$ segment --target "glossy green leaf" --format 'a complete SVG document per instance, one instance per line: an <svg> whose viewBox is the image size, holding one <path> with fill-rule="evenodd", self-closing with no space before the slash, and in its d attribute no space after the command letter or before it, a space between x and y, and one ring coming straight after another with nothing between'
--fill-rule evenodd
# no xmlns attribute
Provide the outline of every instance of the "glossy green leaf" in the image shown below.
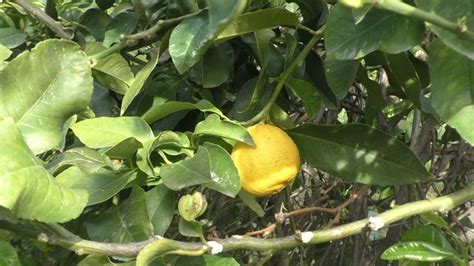
<svg viewBox="0 0 474 266"><path fill-rule="evenodd" d="M157 52L150 60L136 75L131 84L129 89L125 94L122 100L120 114L123 115L131 103L140 92L142 89L146 81L154 69L158 62L158 58L159 54Z"/></svg>
<svg viewBox="0 0 474 266"><path fill-rule="evenodd" d="M279 127L286 130L294 128L296 126L295 122L291 119L287 112L285 112L282 108L275 104L273 104L270 110L270 118L273 123Z"/></svg>
<svg viewBox="0 0 474 266"><path fill-rule="evenodd" d="M431 0L415 0L417 7L425 10L431 13L433 13L445 19L454 23L458 23L462 20L465 25L471 32L474 28L474 21L472 18L474 15L474 11L472 7L474 4L473 0L453 0L449 1ZM462 39L457 34L427 22L428 27L446 44L452 49L463 54L473 60L474 60L474 46L472 40Z"/></svg>
<svg viewBox="0 0 474 266"><path fill-rule="evenodd" d="M351 87L356 75L358 68L359 68L360 60L337 60L332 56L328 56L324 62L325 73L327 82L332 91L338 99L344 98L348 91Z"/></svg>
<svg viewBox="0 0 474 266"><path fill-rule="evenodd" d="M7 27L8 28L0 28L0 44L5 46L6 47L11 49L19 46L25 42L27 36L24 32L19 30L15 28L11 28Z"/></svg>
<svg viewBox="0 0 474 266"><path fill-rule="evenodd" d="M457 130L460 135L470 143L474 145L474 61L454 51L439 41L434 41L430 46L430 56L429 65L431 81L431 97L432 105L438 115L449 125Z"/></svg>
<svg viewBox="0 0 474 266"><path fill-rule="evenodd" d="M133 137L129 137L120 142L106 151L105 154L111 158L125 159L129 160L137 151L139 149L143 147L143 144L135 138Z"/></svg>
<svg viewBox="0 0 474 266"><path fill-rule="evenodd" d="M181 75L188 70L200 60L207 50L208 48L212 46L212 41L215 33L210 31L207 13L203 12L203 13L193 17L184 20L175 28L171 34L169 42L169 52L176 68ZM188 33L193 32L193 35Z"/></svg>
<svg viewBox="0 0 474 266"><path fill-rule="evenodd" d="M159 185L154 188L146 192L147 211L151 222L153 226L154 235L158 235L163 236L167 230L170 225L172 221L176 206L175 192L171 191L163 185Z"/></svg>
<svg viewBox="0 0 474 266"><path fill-rule="evenodd" d="M30 52L26 51L11 61L0 73L0 90L3 94L0 98L0 116L5 117L9 116L13 117L26 141L36 155L51 149L62 149L64 145L64 138L69 126L66 122L72 116L86 108L91 100L93 86L88 57L77 44L68 41L51 39L41 42ZM25 78L24 74L28 72L28 78Z"/></svg>
<svg viewBox="0 0 474 266"><path fill-rule="evenodd" d="M210 114L205 120L198 123L195 128L194 135L198 136L203 135L208 135L215 136L232 139L246 143L249 145L255 145L250 135L244 127L229 121L221 120L218 115L214 114Z"/></svg>
<svg viewBox="0 0 474 266"><path fill-rule="evenodd" d="M399 54L386 54L387 63L393 75L399 84L400 84L408 99L412 102L418 107L421 107L420 99L422 87L420 79L416 70L411 62L408 57L406 53L401 53Z"/></svg>
<svg viewBox="0 0 474 266"><path fill-rule="evenodd" d="M430 225L425 226L418 226L414 227L407 231L402 234L401 240L402 242L419 241L430 243L443 249L451 252L454 256L460 256L444 236L442 232L435 227Z"/></svg>
<svg viewBox="0 0 474 266"><path fill-rule="evenodd" d="M104 37L103 46L110 47L114 42L118 42L121 35L127 35L131 34L137 25L138 21L138 17L136 13L132 12L123 12L112 18L111 22L107 26Z"/></svg>
<svg viewBox="0 0 474 266"><path fill-rule="evenodd" d="M128 138L133 137L143 143L154 138L152 130L144 120L138 117L101 117L81 121L71 126L74 133L81 141L83 143L90 148L101 148L114 146Z"/></svg>
<svg viewBox="0 0 474 266"><path fill-rule="evenodd" d="M398 53L407 50L420 43L424 35L424 24L420 21L401 15L395 13L374 8L369 11L361 22L356 24L352 15L351 9L341 4L337 4L331 11L326 25L325 36L325 42L328 54L340 60L348 60L360 58L378 49L388 53Z"/></svg>
<svg viewBox="0 0 474 266"><path fill-rule="evenodd" d="M142 171L150 176L157 176L158 172L159 171L155 171L155 166L151 160L152 153L157 151L160 156L166 158L166 154L174 156L184 154L192 157L193 153L188 137L184 133L169 131L161 131L155 139L149 141L144 143L143 147L137 151L136 160L137 165Z"/></svg>
<svg viewBox="0 0 474 266"><path fill-rule="evenodd" d="M242 190L238 194L243 203L253 211L260 217L262 217L265 215L265 211L264 210L258 202L257 202L255 197Z"/></svg>
<svg viewBox="0 0 474 266"><path fill-rule="evenodd" d="M234 63L232 46L228 43L224 43L215 48L213 47L207 50L206 54L204 56L191 70L191 75L196 79L198 83L203 85L204 88L212 88L217 87L228 80L231 76L233 71L233 63Z"/></svg>
<svg viewBox="0 0 474 266"><path fill-rule="evenodd" d="M327 80L326 80L324 63L320 56L316 52L312 51L308 55L305 60L304 79L313 85L318 91L322 98L323 102L327 108L336 108L337 104L337 100L336 97L329 86Z"/></svg>
<svg viewBox="0 0 474 266"><path fill-rule="evenodd" d="M247 0L231 0L227 1L217 0L206 0L209 10L209 31L215 34L220 32L239 15L243 12L247 4Z"/></svg>
<svg viewBox="0 0 474 266"><path fill-rule="evenodd" d="M54 174L61 171L69 166L76 166L86 173L93 173L100 169L105 167L112 168L112 163L110 159L106 156L98 152L93 150L86 147L79 147L70 149L60 154L49 162L46 166L50 173Z"/></svg>
<svg viewBox="0 0 474 266"><path fill-rule="evenodd" d="M181 235L189 237L198 237L203 234L202 233L202 227L200 223L196 221L188 221L182 218L180 218L178 226L179 231Z"/></svg>
<svg viewBox="0 0 474 266"><path fill-rule="evenodd" d="M146 112L142 116L144 120L151 124L152 123L173 113L186 110L192 110L197 109L203 112L209 112L217 114L222 117L224 117L223 113L210 102L206 100L201 100L196 103L173 101L166 102L160 105L154 105Z"/></svg>
<svg viewBox="0 0 474 266"><path fill-rule="evenodd" d="M270 52L271 39L275 37L276 35L274 31L270 29L263 29L255 31L251 34L245 35L242 36L242 40L251 48L254 54L257 61L262 68L266 67L271 51Z"/></svg>
<svg viewBox="0 0 474 266"><path fill-rule="evenodd" d="M115 53L100 59L93 65L93 76L100 84L109 89L120 94L125 94L133 80L134 76L128 63L119 53ZM100 52L106 49L105 48L96 43L92 43L85 46L85 51L88 55L92 55Z"/></svg>
<svg viewBox="0 0 474 266"><path fill-rule="evenodd" d="M175 266L239 266L240 264L233 258L229 256L219 255L205 255L201 256L183 256L179 258L176 262Z"/></svg>
<svg viewBox="0 0 474 266"><path fill-rule="evenodd" d="M206 148L209 154L210 164L210 170L211 182L204 184L209 188L219 192L230 197L235 197L239 192L241 187L240 184L240 177L236 168L230 155L226 150L219 146L211 143L205 143L203 146Z"/></svg>
<svg viewBox="0 0 474 266"><path fill-rule="evenodd" d="M246 13L239 16L234 20L219 34L215 40L216 43L220 43L234 37L264 29L274 28L280 26L292 26L300 24L296 15L297 14L292 13L285 9L279 8L271 8L267 9L263 9L258 11Z"/></svg>
<svg viewBox="0 0 474 266"><path fill-rule="evenodd" d="M414 183L432 178L425 168L407 146L390 135L364 124L326 125L304 124L288 132L298 146L302 158L307 161L315 167L346 180L367 184L388 185Z"/></svg>
<svg viewBox="0 0 474 266"><path fill-rule="evenodd" d="M0 205L10 210L16 217L24 219L32 219L48 223L66 222L79 216L86 205L88 198L86 191L74 189L70 189L60 184L49 174L40 161L36 158L23 139L19 130L11 118L7 118L0 122L0 150L4 151L0 161Z"/></svg>
<svg viewBox="0 0 474 266"><path fill-rule="evenodd" d="M300 79L293 78L289 78L285 84L295 95L303 101L304 107L309 119L314 119L322 104L321 97L318 92L316 88L310 83L304 80Z"/></svg>
<svg viewBox="0 0 474 266"><path fill-rule="evenodd" d="M86 223L87 232L91 240L106 242L125 243L143 241L149 239L153 234L153 227L149 218L147 210L146 193L139 187L134 187L128 198L117 206L112 207L90 218Z"/></svg>
<svg viewBox="0 0 474 266"><path fill-rule="evenodd" d="M409 242L403 242L392 246L383 252L381 258L385 260L395 260L406 259L420 261L424 261L433 262L445 260L452 259L459 261L455 255L448 250L443 249L432 244L427 242L419 241L413 241Z"/></svg>
<svg viewBox="0 0 474 266"><path fill-rule="evenodd" d="M112 19L107 13L99 9L95 8L91 8L82 14L80 22L83 28L85 29L97 39L99 40L103 39L106 30L108 26Z"/></svg>
<svg viewBox="0 0 474 266"><path fill-rule="evenodd" d="M192 157L176 163L167 165L163 165L160 170L160 175L164 184L169 188L173 190L179 190L183 188L197 185L210 182L211 181L210 170L210 155L206 148L200 147L195 155Z"/></svg>
<svg viewBox="0 0 474 266"><path fill-rule="evenodd" d="M91 173L84 172L80 168L73 166L60 173L55 179L62 185L69 188L87 191L89 197L87 205L89 206L103 202L111 198L120 191L132 180L136 178L136 172L115 173L109 170L102 169Z"/></svg>
<svg viewBox="0 0 474 266"><path fill-rule="evenodd" d="M436 213L432 212L426 212L428 213L423 213L419 215L421 219L427 222L435 225L448 230L452 230L450 226L443 217Z"/></svg>

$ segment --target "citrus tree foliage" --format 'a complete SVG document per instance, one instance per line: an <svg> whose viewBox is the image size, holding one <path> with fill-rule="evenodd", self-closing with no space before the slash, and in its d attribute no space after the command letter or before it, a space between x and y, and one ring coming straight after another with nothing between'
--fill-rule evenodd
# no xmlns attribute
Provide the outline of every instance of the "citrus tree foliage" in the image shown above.
<svg viewBox="0 0 474 266"><path fill-rule="evenodd" d="M443 195L465 189L437 211L445 211L471 198L474 155L474 0L439 1L435 0L396 1L254 0L82 0L16 0L0 2L0 221L0 265L115 265L238 265L243 263L321 265L356 265L394 260L404 263L449 261L463 266L469 262L469 240L462 233L471 228L473 218L462 208L452 211L448 221L444 213L429 212L413 218L409 224L380 229L376 220L368 220L368 229L356 232L342 226L334 237L323 240L298 231L316 231L374 216L396 205ZM296 144L303 162L299 175L281 194L256 199L241 188L239 174L230 154L236 143L255 145L246 128L261 121L284 129ZM392 222L424 211L416 208L379 216ZM305 217L290 212L300 208ZM259 157L246 160L258 165ZM266 239L243 237L245 233ZM230 240L243 241L239 247Z"/></svg>

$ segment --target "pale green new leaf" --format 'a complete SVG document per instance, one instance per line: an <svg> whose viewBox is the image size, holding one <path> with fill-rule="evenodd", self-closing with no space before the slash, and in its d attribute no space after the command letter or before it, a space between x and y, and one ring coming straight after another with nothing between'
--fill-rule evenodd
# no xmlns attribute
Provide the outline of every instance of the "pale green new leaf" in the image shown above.
<svg viewBox="0 0 474 266"><path fill-rule="evenodd" d="M154 138L153 132L147 123L141 117L98 117L100 118L87 119L70 126L74 133L81 141L83 143L90 148L102 148L114 146L128 138L132 137L143 143Z"/></svg>
<svg viewBox="0 0 474 266"><path fill-rule="evenodd" d="M29 147L37 154L53 149L62 149L64 145L64 138L69 126L66 122L75 114L80 112L88 106L91 99L93 88L91 72L88 57L77 44L68 41L51 39L39 43L31 52L27 51L18 56L7 65L0 74L0 90L3 94L0 98L0 116L13 118L18 126Z"/></svg>
<svg viewBox="0 0 474 266"><path fill-rule="evenodd" d="M0 160L0 205L8 209L18 218L37 220L42 222L51 223L65 222L73 219L79 216L86 205L88 198L87 192L83 190L71 189L61 185L53 178L34 155L23 139L20 132L11 118L7 118L0 122L0 149L2 153Z"/></svg>
<svg viewBox="0 0 474 266"><path fill-rule="evenodd" d="M0 240L0 265L11 266L20 266L22 265L19 258L17 254L17 250L7 241L4 241Z"/></svg>
<svg viewBox="0 0 474 266"><path fill-rule="evenodd" d="M459 259L449 250L444 249L433 244L428 242L418 241L412 241L408 242L403 242L392 246L386 250L384 252L381 256L382 259L389 260L395 260L406 259L420 261L424 261L433 262L451 259L457 260L459 263Z"/></svg>

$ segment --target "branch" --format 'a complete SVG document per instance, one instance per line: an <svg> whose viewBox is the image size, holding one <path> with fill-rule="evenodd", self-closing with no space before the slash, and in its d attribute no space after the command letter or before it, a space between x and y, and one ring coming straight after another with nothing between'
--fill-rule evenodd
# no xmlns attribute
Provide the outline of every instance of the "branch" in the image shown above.
<svg viewBox="0 0 474 266"><path fill-rule="evenodd" d="M470 31L462 20L458 23L455 23L433 13L430 13L405 3L401 1L387 0L342 0L341 3L352 8L359 8L364 4L368 4L380 9L382 9L410 17L428 22L434 25L454 33L461 39L472 41L474 42L474 32Z"/></svg>
<svg viewBox="0 0 474 266"><path fill-rule="evenodd" d="M316 44L321 38L324 32L325 26L322 26L318 31L314 32L313 36L300 53L296 58L290 65L282 74L269 101L268 102L259 113L243 124L246 125L251 125L256 123L262 120L266 116L267 116L273 104L277 99L287 80L292 74L297 67L301 66L306 57L311 51ZM301 24L299 27L301 28Z"/></svg>
<svg viewBox="0 0 474 266"><path fill-rule="evenodd" d="M167 243L166 253L188 254L201 254L204 249L212 253L244 249L260 251L275 251L289 249L299 246L322 243L339 239L358 234L367 230L377 230L390 224L412 216L427 212L434 211L444 212L468 201L474 199L474 184L457 192L430 200L422 200L395 207L374 217L357 221L328 229L305 232L298 232L294 235L280 238L266 239L243 236L236 236L218 241L209 241L207 246L200 242L185 242L156 237L146 241L126 244L116 243L106 243L84 240L58 225L43 225L45 231L36 236L40 240L55 245L61 246L81 254L88 254L127 257L135 257L146 245L161 241L151 246L161 243ZM24 231L21 226L4 221L0 221L0 228L12 231L20 235L31 238L34 234Z"/></svg>
<svg viewBox="0 0 474 266"><path fill-rule="evenodd" d="M17 4L21 6L26 12L30 14L45 25L54 32L60 37L66 39L72 39L73 35L70 33L65 31L62 26L60 22L57 21L52 18L41 9L37 7L32 4L27 0L14 0Z"/></svg>

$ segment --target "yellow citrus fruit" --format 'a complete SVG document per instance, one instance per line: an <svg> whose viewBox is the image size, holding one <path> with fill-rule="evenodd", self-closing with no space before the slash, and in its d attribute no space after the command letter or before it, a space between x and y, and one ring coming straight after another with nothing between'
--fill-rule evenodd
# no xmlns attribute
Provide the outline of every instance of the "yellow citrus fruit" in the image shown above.
<svg viewBox="0 0 474 266"><path fill-rule="evenodd" d="M235 145L232 151L231 155L240 175L242 188L249 193L255 196L260 197L268 196L279 192L285 188L294 179L298 172L300 167L300 159L299 152L296 145L290 137L281 128L266 124L257 124L247 129L254 141L255 147L240 142Z"/></svg>

